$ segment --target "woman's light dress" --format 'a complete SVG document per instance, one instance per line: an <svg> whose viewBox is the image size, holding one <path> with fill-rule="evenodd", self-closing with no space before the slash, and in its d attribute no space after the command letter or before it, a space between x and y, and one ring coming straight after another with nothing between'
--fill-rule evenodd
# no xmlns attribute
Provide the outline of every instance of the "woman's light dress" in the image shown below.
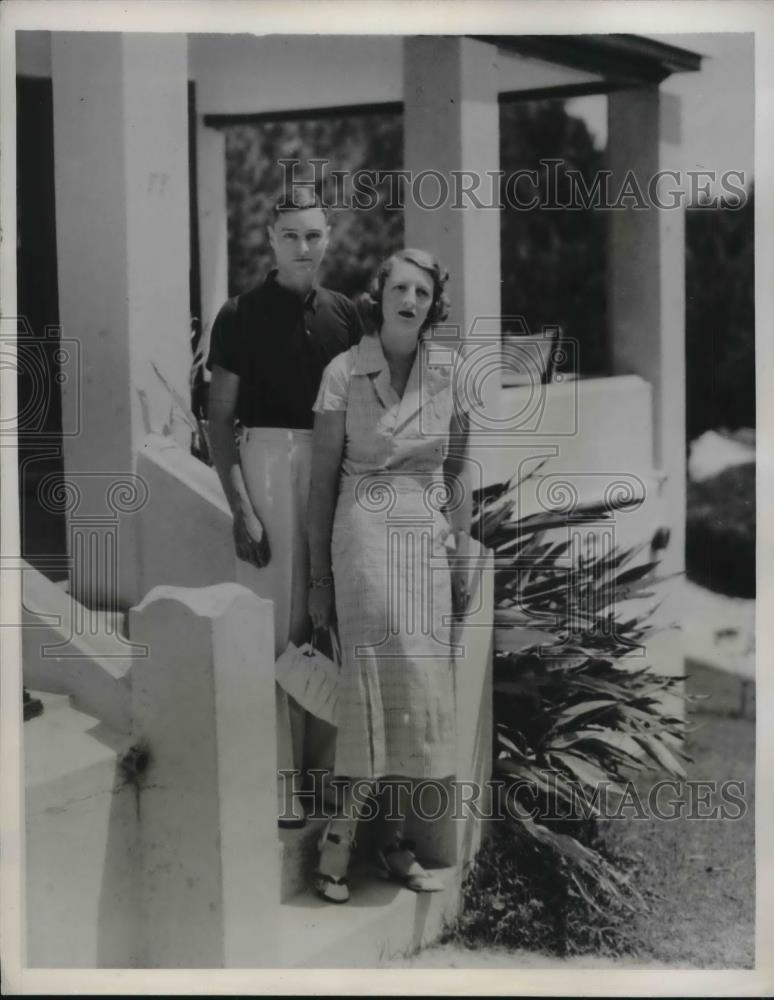
<svg viewBox="0 0 774 1000"><path fill-rule="evenodd" d="M314 409L318 412L346 410L346 434L332 538L332 560L337 618L343 658L339 692L335 773L342 776L372 778L395 774L415 779L447 777L455 771L455 718L452 658L450 652L451 587L446 544L450 528L441 508L446 500L443 473L453 407L451 365L433 363L432 345L421 343L402 398L391 387L389 369L378 337L366 336L357 346L335 358L326 368Z"/></svg>

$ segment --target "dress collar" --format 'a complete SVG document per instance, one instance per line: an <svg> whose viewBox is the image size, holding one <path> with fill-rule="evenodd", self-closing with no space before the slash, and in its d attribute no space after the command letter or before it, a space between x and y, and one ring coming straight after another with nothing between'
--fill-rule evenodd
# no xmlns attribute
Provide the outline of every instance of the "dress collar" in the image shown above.
<svg viewBox="0 0 774 1000"><path fill-rule="evenodd" d="M436 394L449 386L451 376L450 363L441 364L435 363L434 353L427 342L420 341L415 359L402 398L397 396L391 385L389 369L379 337L375 335L365 335L355 349L353 374L375 376L373 383L377 395L385 407L398 403L396 427L402 425Z"/></svg>
<svg viewBox="0 0 774 1000"><path fill-rule="evenodd" d="M377 334L366 334L360 340L355 350L356 354L353 374L373 374L389 368L384 354L380 339Z"/></svg>

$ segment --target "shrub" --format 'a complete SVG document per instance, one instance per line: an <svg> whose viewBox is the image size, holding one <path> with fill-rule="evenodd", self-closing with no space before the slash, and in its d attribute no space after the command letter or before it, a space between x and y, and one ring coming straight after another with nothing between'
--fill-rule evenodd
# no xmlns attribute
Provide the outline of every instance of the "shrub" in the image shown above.
<svg viewBox="0 0 774 1000"><path fill-rule="evenodd" d="M570 543L551 536L556 528L566 528L568 514L547 512L515 520L517 482L491 486L478 493L473 524L475 535L495 552L494 777L505 781L515 802L533 818L520 818L516 809L505 810L492 841L484 846L467 880L464 909L454 933L471 941L485 938L562 953L589 950L631 951L626 915L647 904L631 880L631 859L611 857L597 840L595 792L620 802L627 793L623 783L636 773L656 769L685 778L684 725L666 709L664 695L678 692L682 678L662 676L641 656L632 656L654 631L648 602L658 586L656 540L632 548L570 552ZM614 514L601 503L573 511L573 525L587 519L596 523Z"/></svg>
<svg viewBox="0 0 774 1000"><path fill-rule="evenodd" d="M605 846L585 847L573 838L536 826L532 831L520 822L497 823L485 842L463 884L464 908L449 937L471 944L498 945L564 955L590 953L616 956L636 952L638 943L632 932L632 912L646 904L630 881L631 869L639 863L635 857L612 857ZM630 869L629 880L618 872L623 866Z"/></svg>
<svg viewBox="0 0 774 1000"><path fill-rule="evenodd" d="M747 463L728 468L707 480L688 484L686 539L686 566L689 579L712 590L735 597L754 598L756 591L756 547L755 463Z"/></svg>

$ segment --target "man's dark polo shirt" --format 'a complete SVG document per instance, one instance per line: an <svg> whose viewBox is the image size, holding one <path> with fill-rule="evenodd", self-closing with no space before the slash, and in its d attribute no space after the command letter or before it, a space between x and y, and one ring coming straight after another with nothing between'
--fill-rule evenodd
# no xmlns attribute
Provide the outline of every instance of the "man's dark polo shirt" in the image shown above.
<svg viewBox="0 0 774 1000"><path fill-rule="evenodd" d="M276 282L276 271L272 271L263 284L226 302L214 322L207 368L218 365L240 377L236 418L245 426L308 429L313 426L313 408L324 368L336 356L358 342L362 333L359 315L353 303L342 294L317 286L304 299Z"/></svg>

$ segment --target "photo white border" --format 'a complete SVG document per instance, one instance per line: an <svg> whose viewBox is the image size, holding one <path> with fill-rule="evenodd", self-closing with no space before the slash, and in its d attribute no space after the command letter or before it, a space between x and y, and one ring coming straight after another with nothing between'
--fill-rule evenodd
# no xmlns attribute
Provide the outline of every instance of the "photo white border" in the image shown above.
<svg viewBox="0 0 774 1000"><path fill-rule="evenodd" d="M774 7L765 0L596 0L580 4L574 0L373 0L334 0L324 3L307 0L137 0L8 0L0 6L0 221L0 314L16 315L15 30L43 30L339 34L636 33L755 32L756 303L758 559L757 697L756 826L757 858L757 966L754 971L636 970L582 969L573 962L561 970L468 971L459 969L331 970L25 970L21 964L23 831L21 801L20 630L0 627L0 753L2 757L0 856L2 987L5 994L282 994L305 993L325 995L366 994L620 995L751 996L774 993L774 956L765 943L774 941L774 801L764 793L774 771L772 696L774 689L774 617L761 609L774 608L774 517L774 455L771 448L774 423L774 338L769 334L774 316L774 193L767 183L774 177ZM15 448L1 447L3 556L19 555L19 535ZM3 573L0 622L18 621L19 577ZM0 415L5 419L16 410L15 374L3 370Z"/></svg>

